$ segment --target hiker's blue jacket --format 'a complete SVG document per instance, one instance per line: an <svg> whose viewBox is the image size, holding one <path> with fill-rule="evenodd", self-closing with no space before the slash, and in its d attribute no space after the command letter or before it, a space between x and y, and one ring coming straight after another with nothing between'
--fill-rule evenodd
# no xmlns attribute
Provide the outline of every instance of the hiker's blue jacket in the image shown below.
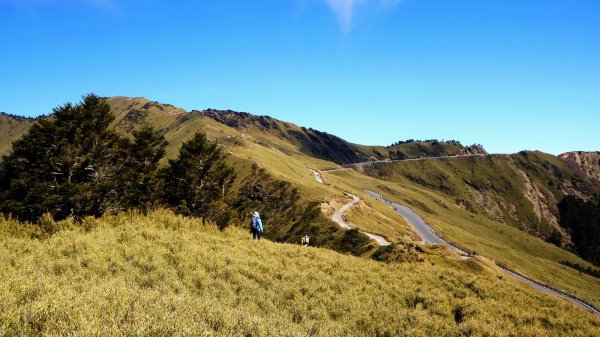
<svg viewBox="0 0 600 337"><path fill-rule="evenodd" d="M263 232L263 228L261 218L260 220L260 216L253 215L252 219L252 223L250 224L255 224L256 229L260 232Z"/></svg>

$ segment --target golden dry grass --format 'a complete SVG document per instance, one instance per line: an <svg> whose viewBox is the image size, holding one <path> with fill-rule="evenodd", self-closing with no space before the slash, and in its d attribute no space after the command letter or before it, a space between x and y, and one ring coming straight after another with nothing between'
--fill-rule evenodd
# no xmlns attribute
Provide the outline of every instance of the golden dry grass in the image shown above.
<svg viewBox="0 0 600 337"><path fill-rule="evenodd" d="M418 237L411 226L396 212L382 203L371 199L361 199L358 203L347 211L344 217L346 222L351 226L360 230L383 236L389 241L393 243L398 242L411 242L418 241Z"/></svg>
<svg viewBox="0 0 600 337"><path fill-rule="evenodd" d="M598 306L600 302L600 280L563 265L560 261L568 261L588 267L590 263L573 254L526 233L507 224L491 220L485 216L472 214L456 206L454 202L439 193L407 183L400 184L378 180L352 171L344 171L324 175L334 184L368 199L362 191L368 189L380 192L388 199L409 206L414 209L446 239L473 250L489 258L493 258L526 275L541 282L548 284L582 298Z"/></svg>
<svg viewBox="0 0 600 337"><path fill-rule="evenodd" d="M44 226L58 231L50 236L12 221L0 219L0 335L19 336L41 335L156 336L218 335L223 336L453 336L461 335L536 336L590 336L600 334L600 320L566 302L538 293L508 278L499 278L479 267L452 268L424 263L390 265L339 254L328 250L267 242L252 242L245 231L233 228L221 233L213 226L202 226L199 221L176 216L169 212L158 210L146 216L127 214L85 220L80 227L67 222L57 224L47 221Z"/></svg>

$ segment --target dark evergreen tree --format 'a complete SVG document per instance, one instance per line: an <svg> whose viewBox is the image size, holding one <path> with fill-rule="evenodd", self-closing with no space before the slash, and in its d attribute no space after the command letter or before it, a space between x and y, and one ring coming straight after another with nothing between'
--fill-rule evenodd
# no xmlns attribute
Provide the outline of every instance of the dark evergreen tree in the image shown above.
<svg viewBox="0 0 600 337"><path fill-rule="evenodd" d="M223 151L216 142L208 140L205 133L199 132L182 145L178 158L174 160L169 160L169 165L161 171L161 177L164 185L162 189L165 201L180 214L202 217L203 221L216 218L225 208L227 193L235 178L235 173L233 168L225 162L225 157Z"/></svg>
<svg viewBox="0 0 600 337"><path fill-rule="evenodd" d="M128 178L120 185L122 200L122 204L127 208L135 208L145 211L155 206L159 203L160 198L157 194L158 175L157 174L159 161L165 156L165 146L168 144L164 137L155 130L149 126L146 126L133 132L133 142L126 142L124 148L124 155L127 159L123 168L122 176Z"/></svg>
<svg viewBox="0 0 600 337"><path fill-rule="evenodd" d="M0 171L0 212L10 213L21 219L34 221L47 211L57 219L72 217L77 218L88 215L98 216L106 212L114 212L148 203L148 196L152 196L152 171L156 171L158 160L164 155L163 140L153 130L143 129L135 134L133 143L117 134L110 126L114 119L107 102L95 95L91 94L83 97L83 101L78 105L67 104L54 109L53 118L41 120L31 127L30 131L20 139L13 143L13 152L4 158Z"/></svg>

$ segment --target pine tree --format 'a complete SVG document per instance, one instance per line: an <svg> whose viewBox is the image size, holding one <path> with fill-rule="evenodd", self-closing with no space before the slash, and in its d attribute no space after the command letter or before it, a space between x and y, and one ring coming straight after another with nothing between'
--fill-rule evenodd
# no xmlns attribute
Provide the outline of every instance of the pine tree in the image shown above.
<svg viewBox="0 0 600 337"><path fill-rule="evenodd" d="M123 169L122 176L127 177L126 181L122 181L121 187L122 203L125 208L135 208L145 211L155 206L159 203L160 198L157 194L157 186L159 181L157 174L159 161L165 156L165 149L167 142L164 137L150 126L145 126L140 129L133 132L133 142L128 142L124 147L126 150L124 155L128 157Z"/></svg>
<svg viewBox="0 0 600 337"><path fill-rule="evenodd" d="M34 221L46 212L51 213L57 220L69 217L77 218L87 215L98 216L106 212L115 212L125 208L121 191L123 182L129 179L126 169L130 145L127 140L117 135L110 125L114 118L107 103L98 96L91 94L83 97L83 101L79 105L66 104L55 109L53 119L43 120L32 126L29 132L20 139L13 143L13 152L3 158L3 163L0 169L0 188L3 192L0 201L0 212L11 213L21 219Z"/></svg>
<svg viewBox="0 0 600 337"><path fill-rule="evenodd" d="M178 158L174 160L169 160L169 165L161 171L161 177L164 185L163 190L165 202L179 213L186 215L201 217L204 221L208 218L214 218L225 209L224 201L227 196L227 191L231 186L236 176L233 168L225 162L225 157L222 150L216 142L208 140L205 133L197 132L193 137L182 145Z"/></svg>

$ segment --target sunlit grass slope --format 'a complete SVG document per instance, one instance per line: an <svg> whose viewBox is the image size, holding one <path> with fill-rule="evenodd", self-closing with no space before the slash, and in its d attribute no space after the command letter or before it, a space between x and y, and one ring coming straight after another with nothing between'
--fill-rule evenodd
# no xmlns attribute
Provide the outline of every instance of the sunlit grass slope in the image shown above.
<svg viewBox="0 0 600 337"><path fill-rule="evenodd" d="M402 242L412 242L419 241L412 227L398 214L394 210L380 202L367 198L363 198L354 206L347 211L344 217L346 222L354 227L367 232L383 236L389 241L393 243Z"/></svg>
<svg viewBox="0 0 600 337"><path fill-rule="evenodd" d="M33 120L24 118L16 117L11 116L0 113L0 159L1 156L9 153L12 147L12 141L13 141L19 138L29 129L33 122Z"/></svg>
<svg viewBox="0 0 600 337"><path fill-rule="evenodd" d="M507 224L491 220L487 216L474 214L456 206L455 201L442 194L408 182L400 184L379 180L351 171L343 171L324 175L333 183L369 199L362 191L368 189L380 192L388 199L407 205L414 209L446 239L479 253L489 258L493 258L528 276L583 298L598 306L600 302L600 279L579 272L560 263L562 261L568 261L588 267L590 263L573 254L526 233Z"/></svg>
<svg viewBox="0 0 600 337"><path fill-rule="evenodd" d="M324 217L312 216L308 222L303 220L302 209L314 210L305 205L342 198L344 191L355 193L363 198L360 204L348 212L346 220L362 230L383 236L394 242L416 240L410 226L398 215L385 206L367 197L362 191L367 188L381 192L390 199L407 204L417 210L447 238L476 251L505 263L529 276L582 297L596 304L600 304L600 285L598 280L561 265L560 261L566 260L588 267L588 263L575 256L523 233L515 228L491 220L482 214L476 215L456 207L456 200L408 181L398 184L372 179L354 172L342 172L334 174L324 174L326 184L317 183L308 168L320 169L333 167L337 164L306 155L298 145L275 133L263 132L256 128L236 129L220 123L199 113L185 113L181 109L140 98L115 97L109 100L117 116L115 124L120 131L125 132L146 122L162 130L169 141L166 157L174 159L182 142L199 130L205 130L209 137L218 141L231 156L231 160L238 169L239 177L236 188L242 188L251 172L254 164L269 174L269 181L258 181L265 186L277 180L289 183L289 190L297 189L299 198L295 205L283 205L279 215L281 221L277 240L297 242L306 230L310 230L316 242L328 247L335 247L334 243L345 233ZM281 129L299 130L299 128L277 120ZM262 203L253 208L260 210L269 206ZM286 212L295 207L294 216L288 216ZM247 214L242 214L239 219L245 224ZM422 179L436 179L434 174Z"/></svg>
<svg viewBox="0 0 600 337"><path fill-rule="evenodd" d="M242 160L246 160L256 164L265 169L276 178L293 183L308 195L322 195L325 190L327 195L336 195L340 193L317 183L308 168L324 166L335 166L335 164L305 155L299 149L296 144L291 143L269 132L264 132L252 127L243 128L239 130L218 122L198 112L187 112L176 107L155 102L142 98L133 98L116 96L107 100L116 116L115 125L122 132L129 132L131 127L139 127L145 123L149 124L163 132L166 139L169 143L166 149L166 156L162 163L177 156L180 146L196 132L200 130L206 132L209 137L217 141L225 147L226 151ZM292 124L276 121L284 127L300 129Z"/></svg>
<svg viewBox="0 0 600 337"><path fill-rule="evenodd" d="M487 215L490 219L505 222L539 237L546 238L558 231L563 231L558 224L558 202L564 197L565 193L591 195L597 186L571 171L564 162L551 155L539 152L523 152L512 155L460 158L450 158L434 160L410 161L387 164L376 164L366 170L368 174L377 178L403 184L415 184L444 194L456 204L472 213Z"/></svg>
<svg viewBox="0 0 600 337"><path fill-rule="evenodd" d="M424 263L390 265L343 255L327 250L266 242L252 242L245 231L230 229L221 233L213 226L203 226L197 221L176 216L164 211L156 211L146 216L124 214L98 219L86 219L80 227L65 223L44 222L45 230L56 231L51 237L12 221L0 220L0 335L98 335L111 336L134 335L327 336L452 336L460 335L589 336L600 334L600 320L570 304L535 292L508 278L500 279L483 271L472 271L468 268L450 268Z"/></svg>

